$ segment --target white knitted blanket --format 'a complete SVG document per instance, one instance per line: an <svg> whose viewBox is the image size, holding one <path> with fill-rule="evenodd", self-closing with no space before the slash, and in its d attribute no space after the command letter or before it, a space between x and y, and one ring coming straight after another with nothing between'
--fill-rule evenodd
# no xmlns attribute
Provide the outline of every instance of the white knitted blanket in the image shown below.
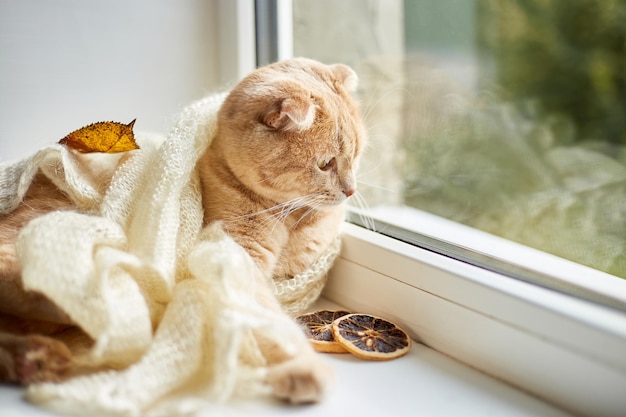
<svg viewBox="0 0 626 417"><path fill-rule="evenodd" d="M27 388L27 398L34 403L76 415L175 416L190 413L205 401L214 403L239 395L267 394L270 389L263 384L266 368L251 332L260 332L289 349L290 343L301 338L300 329L290 320L263 307L255 299L251 257L216 225L202 230L202 206L196 163L215 133L216 115L225 95L215 95L196 102L184 110L164 142L137 137L142 149L124 154L113 171L110 186L103 187L102 174L94 173L94 156L77 155L60 145L53 145L20 162L0 166L0 213L14 209L26 192L31 180L38 170L44 173L75 202L82 212L55 212L33 220L20 234L18 246L25 288L44 293L67 313L95 342L78 360L86 366L106 369L73 378L61 384L37 384ZM294 312L304 309L319 296L329 267L338 252L338 243L301 275L276 284L276 294L287 311Z"/></svg>

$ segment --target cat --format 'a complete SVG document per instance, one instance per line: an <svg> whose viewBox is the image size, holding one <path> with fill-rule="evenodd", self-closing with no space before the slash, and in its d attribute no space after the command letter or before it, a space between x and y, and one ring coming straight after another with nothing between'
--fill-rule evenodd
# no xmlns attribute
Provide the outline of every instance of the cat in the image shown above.
<svg viewBox="0 0 626 417"><path fill-rule="evenodd" d="M49 179L41 174L37 174L33 180L30 187L23 200L17 208L8 214L0 215L0 381L18 383L25 385L36 382L57 381L70 373L72 364L70 351L65 345L53 337L73 324L69 317L41 294L23 291L21 283L20 266L17 256L15 243L21 229L32 219L55 210L69 210L73 208L71 201L57 189Z"/></svg>
<svg viewBox="0 0 626 417"><path fill-rule="evenodd" d="M280 307L267 284L267 280L293 276L311 265L330 245L337 235L344 216L344 203L356 190L356 173L360 155L365 145L365 129L352 94L356 87L357 77L353 70L342 64L327 66L311 60L299 58L261 68L243 80L227 97L218 114L217 134L199 163L205 225L220 220L226 232L251 255L257 264L263 304L279 311ZM309 348L289 360L275 347L265 347L268 361L281 364L270 368L269 381L278 397L306 401L317 400L329 373Z"/></svg>
<svg viewBox="0 0 626 417"><path fill-rule="evenodd" d="M364 146L364 129L349 91L355 88L356 74L344 65L327 66L303 59L295 59L259 69L244 80L230 93L218 113L218 133L199 163L204 200L205 224L222 219L226 231L252 255L265 275L276 277L292 276L302 271L321 255L335 237L343 217L343 204L356 190L356 171L359 156Z"/></svg>
<svg viewBox="0 0 626 417"><path fill-rule="evenodd" d="M198 162L204 214L204 228L219 221L223 228L256 261L257 299L265 306L286 315L272 292L269 280L291 277L306 269L326 251L338 235L346 200L356 192L356 173L360 155L366 143L366 133L354 95L358 77L350 67L341 64L327 65L305 58L295 58L256 69L232 89L219 110L216 136ZM298 354L289 353L259 337L258 342L269 366L267 380L277 398L297 403L319 401L333 374L325 363L321 361L303 336ZM19 268L14 245L19 229L31 219L52 210L72 209L70 202L42 176L37 176L22 205L7 215L0 216L0 300L5 286L19 282ZM31 297L27 309L15 306L9 310L29 319L50 318L60 326L72 323L59 311L50 316L55 307L31 294L20 294L18 298ZM18 375L17 380L23 383L39 379L39 375ZM50 354L62 357L67 353L60 347L48 347Z"/></svg>

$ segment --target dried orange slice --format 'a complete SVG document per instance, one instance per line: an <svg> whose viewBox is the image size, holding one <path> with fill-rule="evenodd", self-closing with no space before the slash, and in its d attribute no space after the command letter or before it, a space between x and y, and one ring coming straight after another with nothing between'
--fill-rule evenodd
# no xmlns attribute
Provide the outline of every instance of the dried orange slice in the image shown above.
<svg viewBox="0 0 626 417"><path fill-rule="evenodd" d="M307 313L296 317L296 322L301 325L315 350L319 352L328 353L347 353L347 350L340 344L335 341L331 327L333 322L337 319L350 313L347 311L320 310L315 312Z"/></svg>
<svg viewBox="0 0 626 417"><path fill-rule="evenodd" d="M403 356L410 350L411 339L404 331L394 324L384 319L364 314L349 314L336 319L331 326L335 340L351 353L360 358L372 360L389 360Z"/></svg>

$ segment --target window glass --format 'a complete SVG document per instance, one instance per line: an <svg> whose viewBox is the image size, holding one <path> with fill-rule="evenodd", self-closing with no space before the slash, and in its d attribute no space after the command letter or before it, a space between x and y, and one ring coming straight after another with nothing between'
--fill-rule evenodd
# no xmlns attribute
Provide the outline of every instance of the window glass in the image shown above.
<svg viewBox="0 0 626 417"><path fill-rule="evenodd" d="M360 204L368 203L372 213L383 213L401 205L413 207L620 277L626 277L626 27L626 2L622 0L493 0L367 0L319 1L293 0L294 55L315 58L328 63L345 62L359 72L362 107L370 134L370 146L363 159L360 177Z"/></svg>

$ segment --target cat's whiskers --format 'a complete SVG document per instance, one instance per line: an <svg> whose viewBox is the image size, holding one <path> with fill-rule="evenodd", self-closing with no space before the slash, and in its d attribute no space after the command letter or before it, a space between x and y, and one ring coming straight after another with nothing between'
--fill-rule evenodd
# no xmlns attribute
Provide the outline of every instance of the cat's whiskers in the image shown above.
<svg viewBox="0 0 626 417"><path fill-rule="evenodd" d="M319 194L311 194L305 197L302 202L291 209L282 216L281 220L284 220L290 215L294 212L300 209L307 208L307 209L290 228L295 228L303 220L314 211L323 206L326 199L323 195Z"/></svg>
<svg viewBox="0 0 626 417"><path fill-rule="evenodd" d="M291 229L295 228L300 222L312 212L321 206L324 200L323 196L316 194L311 194L306 196L291 200L292 204L282 208L279 212L265 219L266 223L270 221L275 220L271 230L273 232L274 228L280 223L284 223L287 218L296 211L301 209L308 208L291 227Z"/></svg>
<svg viewBox="0 0 626 417"><path fill-rule="evenodd" d="M308 205L308 210L302 214L298 220L292 225L292 229L296 228L300 222L306 218L309 215L320 207L324 205L323 203L327 200L321 195L318 195L314 197L313 198Z"/></svg>
<svg viewBox="0 0 626 417"><path fill-rule="evenodd" d="M366 200L358 190L351 198L352 202L352 206L358 210L354 210L358 216L362 225L363 226L373 231L376 231L376 225L373 217L368 214L371 210Z"/></svg>
<svg viewBox="0 0 626 417"><path fill-rule="evenodd" d="M374 188L386 191L390 193L396 194L400 193L398 191L381 185L367 182L357 179L357 183L363 185Z"/></svg>
<svg viewBox="0 0 626 417"><path fill-rule="evenodd" d="M317 194L311 194L304 196L300 197L290 200L288 205L287 205L282 208L280 213L278 213L278 217L282 220L284 220L295 211L305 207L310 206L312 202L314 202L319 195Z"/></svg>
<svg viewBox="0 0 626 417"><path fill-rule="evenodd" d="M259 217L259 225L268 225L273 221L272 232L278 223L282 223L293 213L298 210L303 208L308 207L307 211L297 220L296 225L313 211L322 206L325 199L321 194L315 193L301 196L262 210L230 218L228 221L232 222L254 217Z"/></svg>
<svg viewBox="0 0 626 417"><path fill-rule="evenodd" d="M281 216L285 211L294 210L305 206L301 203L308 198L315 194L310 194L292 199L278 204L265 209L230 218L233 221L253 217L266 213L269 213L279 211L276 213L272 213L270 217ZM288 216L288 212L284 217Z"/></svg>

